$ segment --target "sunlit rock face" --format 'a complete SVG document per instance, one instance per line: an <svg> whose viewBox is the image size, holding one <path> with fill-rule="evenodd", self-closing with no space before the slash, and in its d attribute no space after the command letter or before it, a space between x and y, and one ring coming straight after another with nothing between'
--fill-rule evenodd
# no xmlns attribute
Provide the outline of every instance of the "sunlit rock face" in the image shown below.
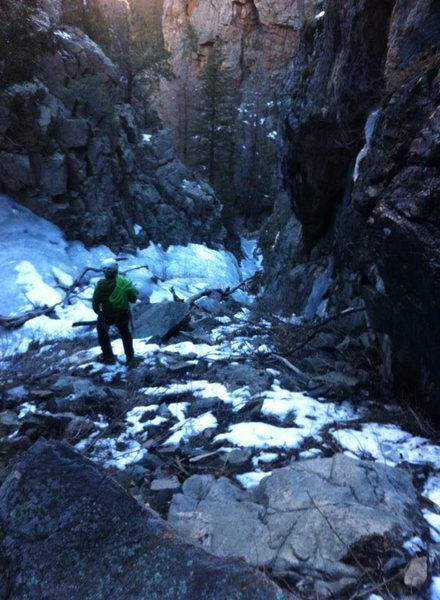
<svg viewBox="0 0 440 600"><path fill-rule="evenodd" d="M39 9L29 23L30 32L45 32L37 67L30 82L25 79L0 87L0 191L12 197L34 211L58 224L70 239L79 239L89 245L105 243L115 248L133 249L136 244L145 245L151 240L165 245L195 241L211 244L222 240L221 207L210 187L197 179L177 158L171 134L165 130L152 136L142 126L142 122L132 105L123 103L118 70L98 46L76 27L59 27L60 9L58 1L44 3L48 10Z"/></svg>
<svg viewBox="0 0 440 600"><path fill-rule="evenodd" d="M283 298L295 298L294 274L300 269L312 279L321 273L328 253L335 254L336 267L326 295L329 309L343 308L358 299L366 302L368 316L382 348L384 361L389 378L411 403L419 400L427 406L429 415L438 419L440 415L434 400L440 392L440 376L434 360L439 354L440 312L438 224L438 195L439 109L438 38L440 7L436 1L423 0L410 4L401 0L358 2L338 0L324 5L325 13L313 27L303 31L300 47L293 62L288 84L290 99L284 106L285 126L283 172L292 211L299 222L301 235L290 242L287 229L282 227L279 236L267 245L273 254L282 249L276 272L267 273L269 297L282 306ZM357 155L364 144L364 127L367 117L376 108L380 109L367 152L360 163L358 176L354 182L352 175Z"/></svg>
<svg viewBox="0 0 440 600"><path fill-rule="evenodd" d="M244 101L251 92L259 92L263 100L270 99L279 94L286 69L299 42L299 31L306 18L314 14L316 1L312 0L301 2L297 0L265 1L242 0L238 2L230 0L164 0L163 23L165 43L172 56L173 68L177 78L170 82L164 82L162 92L158 97L161 112L166 122L170 124L179 136L179 98L182 86L185 82L194 93L198 76L210 49L215 45L221 49L225 66L234 78ZM188 51L188 31L192 37L192 49Z"/></svg>

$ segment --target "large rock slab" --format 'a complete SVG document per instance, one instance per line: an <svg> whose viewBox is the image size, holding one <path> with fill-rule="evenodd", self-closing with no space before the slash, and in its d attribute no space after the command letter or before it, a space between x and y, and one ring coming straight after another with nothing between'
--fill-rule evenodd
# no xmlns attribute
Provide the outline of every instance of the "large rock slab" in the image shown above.
<svg viewBox="0 0 440 600"><path fill-rule="evenodd" d="M67 446L40 440L30 450L0 488L0 566L0 590L8 590L7 597L11 599L40 598L55 600L63 596L71 600L100 599L196 600L281 600L288 597L264 575L233 559L221 560L177 538L154 513L145 509L87 460Z"/></svg>
<svg viewBox="0 0 440 600"><path fill-rule="evenodd" d="M243 557L250 564L279 571L293 569L309 576L330 580L358 575L357 568L350 563L350 547L378 537L400 548L402 542L423 529L422 519L409 473L400 469L352 459L340 453L328 459L316 459L295 463L288 467L275 470L272 475L263 480L253 493L242 491L225 478L216 480L211 476L193 476L183 484L183 494L174 496L169 513L169 522L176 531L219 556Z"/></svg>
<svg viewBox="0 0 440 600"><path fill-rule="evenodd" d="M177 332L188 322L190 315L189 306L183 302L162 302L152 304L140 303L135 305L133 309L133 325L135 338L156 337L164 339Z"/></svg>

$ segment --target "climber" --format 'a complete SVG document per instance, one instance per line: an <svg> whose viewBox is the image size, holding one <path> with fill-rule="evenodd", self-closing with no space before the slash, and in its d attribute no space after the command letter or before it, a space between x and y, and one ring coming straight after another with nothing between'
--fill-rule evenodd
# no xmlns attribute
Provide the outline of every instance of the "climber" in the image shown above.
<svg viewBox="0 0 440 600"><path fill-rule="evenodd" d="M114 364L116 360L112 348L109 333L109 329L112 324L116 326L122 339L127 365L130 367L135 366L135 361L132 335L130 329L130 312L129 303L134 303L137 298L137 291L129 279L118 275L118 264L114 258L107 258L101 263L105 278L98 281L93 294L93 309L98 316L97 325L98 340L101 347L102 353L97 360L106 364Z"/></svg>

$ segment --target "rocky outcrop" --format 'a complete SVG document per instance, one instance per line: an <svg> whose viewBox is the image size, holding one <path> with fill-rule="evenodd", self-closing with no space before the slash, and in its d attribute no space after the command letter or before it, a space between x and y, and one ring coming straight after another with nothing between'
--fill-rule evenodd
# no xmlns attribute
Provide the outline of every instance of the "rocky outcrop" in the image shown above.
<svg viewBox="0 0 440 600"><path fill-rule="evenodd" d="M258 0L241 0L237 2L216 0L210 3L204 0L165 0L163 21L165 42L172 55L176 72L178 76L189 66L199 67L209 48L216 43L221 44L225 63L231 70L236 80L241 82L246 87L261 85L262 81L280 81L290 60L292 52L299 42L299 32L305 20L314 17L316 2L312 0L300 3L295 0L286 0L277 3ZM184 53L188 27L194 35L193 46L194 54L189 56Z"/></svg>
<svg viewBox="0 0 440 600"><path fill-rule="evenodd" d="M330 459L313 459L275 470L252 492L242 491L225 478L216 480L211 476L194 476L185 482L182 494L175 495L170 508L169 521L177 532L218 556L234 556L243 558L251 564L278 572L294 570L311 579L314 586L306 596L311 597L325 584L335 597L341 596L342 589L354 583L359 575L359 565L353 563L350 549L370 544L372 552L375 543L382 561L385 557L387 544L398 546L420 530L421 516L413 511L416 495L409 474L402 470L352 459L340 454ZM412 511L410 520L402 508L402 504Z"/></svg>
<svg viewBox="0 0 440 600"><path fill-rule="evenodd" d="M222 239L221 208L211 188L200 180L177 159L171 135L169 131L147 132L133 106L122 102L117 69L97 45L78 29L71 27L59 28L59 8L54 2L49 12L42 11L34 25L48 32L40 51L38 71L32 82L15 83L0 90L0 190L61 227L70 239L79 239L89 245L104 243L116 248L134 249L135 244L144 245L152 240L167 245L174 243L184 244L190 241L213 243Z"/></svg>
<svg viewBox="0 0 440 600"><path fill-rule="evenodd" d="M193 599L280 600L290 597L262 574L233 559L219 559L178 539L153 512L144 508L89 462L65 445L38 441L0 488L0 562L1 566L0 589L3 598L30 598L45 597L51 600L65 595L72 599L136 598L188 600Z"/></svg>
<svg viewBox="0 0 440 600"><path fill-rule="evenodd" d="M438 201L440 190L440 179L437 165L440 157L440 76L438 66L427 65L423 72L412 77L394 92L380 115L372 149L361 175L354 187L352 199L341 234L340 247L349 248L354 265L363 275L361 292L366 304L371 323L380 336L384 355L401 393L407 397L422 392L432 418L440 419L438 396L440 389L440 375L435 358L440 350L440 318L437 310L440 300L440 247L438 243L440 216Z"/></svg>
<svg viewBox="0 0 440 600"><path fill-rule="evenodd" d="M433 419L440 418L434 399L440 391L440 381L432 357L437 355L440 323L436 309L439 301L438 276L438 215L434 198L438 196L439 180L435 170L439 149L438 121L439 75L438 31L440 15L438 3L424 0L411 4L398 0L383 2L354 2L338 0L327 4L324 17L305 30L289 79L289 98L284 104L286 119L283 171L292 211L299 222L300 236L292 236L292 220L275 239L273 223L288 221L274 214L265 245L275 254L281 249L280 260L268 273L268 299L285 308L301 312L308 305L316 283L328 266L328 255L334 256L334 268L320 294L325 307L341 308L365 301L369 320L383 353L384 371L406 398L421 397ZM369 145L359 157L355 177L353 171L357 156L364 142L364 124L370 112L378 108L379 112ZM296 295L298 276L309 283ZM267 252L267 265L272 260Z"/></svg>

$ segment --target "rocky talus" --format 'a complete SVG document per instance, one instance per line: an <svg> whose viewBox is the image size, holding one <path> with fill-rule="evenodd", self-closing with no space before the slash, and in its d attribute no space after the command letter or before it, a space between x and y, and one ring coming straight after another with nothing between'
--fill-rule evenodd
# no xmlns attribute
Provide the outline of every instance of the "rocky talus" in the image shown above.
<svg viewBox="0 0 440 600"><path fill-rule="evenodd" d="M0 586L1 598L49 597L94 598L247 599L310 598L347 600L387 588L390 597L425 599L432 575L438 573L440 551L435 526L440 508L437 498L440 449L412 417L397 406L377 401L376 368L366 371L363 364L375 361L361 342L343 334L341 324L328 323L313 332L305 324L266 319L242 309L235 302L213 292L190 305L185 302L138 304L134 321L137 368L127 369L122 359L122 349L113 341L118 362L110 367L97 362L96 337L84 336L72 342L63 341L10 358L1 369L0 406ZM301 348L294 364L282 356L287 343ZM360 361L353 371L353 355Z"/></svg>

